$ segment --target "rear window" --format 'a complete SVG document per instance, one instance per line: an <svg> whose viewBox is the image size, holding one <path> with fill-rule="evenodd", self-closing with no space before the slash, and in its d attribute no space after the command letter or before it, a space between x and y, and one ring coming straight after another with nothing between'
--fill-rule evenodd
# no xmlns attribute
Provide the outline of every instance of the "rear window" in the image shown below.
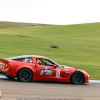
<svg viewBox="0 0 100 100"><path fill-rule="evenodd" d="M20 61L33 63L32 57L26 57L22 58L18 58L10 59L11 60L15 60Z"/></svg>

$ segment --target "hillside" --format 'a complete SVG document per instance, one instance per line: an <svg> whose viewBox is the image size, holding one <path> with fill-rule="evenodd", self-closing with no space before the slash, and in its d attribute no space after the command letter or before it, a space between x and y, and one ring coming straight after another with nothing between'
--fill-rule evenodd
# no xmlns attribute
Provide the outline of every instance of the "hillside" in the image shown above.
<svg viewBox="0 0 100 100"><path fill-rule="evenodd" d="M4 27L0 29L0 58L6 58L14 56L23 55L38 55L45 56L53 60L59 64L63 65L70 66L82 69L86 71L90 74L90 79L99 79L100 81L100 60L99 62L100 56L100 23L79 24L75 25L54 25L44 26L34 27L16 28L6 28L10 26L10 27L24 25L29 25L29 23L20 23L20 25L17 24L19 23L8 23L8 25L6 21L5 25L1 24L1 21L0 23L0 27ZM59 47L60 48L51 48L52 45L55 45Z"/></svg>

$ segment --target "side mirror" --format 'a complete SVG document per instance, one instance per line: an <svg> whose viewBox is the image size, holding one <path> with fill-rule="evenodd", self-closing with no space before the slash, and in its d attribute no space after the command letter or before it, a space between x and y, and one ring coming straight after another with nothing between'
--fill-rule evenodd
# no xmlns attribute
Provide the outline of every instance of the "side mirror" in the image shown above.
<svg viewBox="0 0 100 100"><path fill-rule="evenodd" d="M56 68L56 65L53 65L54 68Z"/></svg>

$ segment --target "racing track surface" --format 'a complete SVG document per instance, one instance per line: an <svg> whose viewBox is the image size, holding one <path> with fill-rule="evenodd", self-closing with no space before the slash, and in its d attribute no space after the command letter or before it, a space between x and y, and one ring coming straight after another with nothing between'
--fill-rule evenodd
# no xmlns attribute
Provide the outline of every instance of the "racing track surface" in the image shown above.
<svg viewBox="0 0 100 100"><path fill-rule="evenodd" d="M100 83L87 83L83 85L75 85L67 83L48 82L36 81L29 82L23 83L25 82L19 82L15 79L16 80L10 80L6 78L0 78L0 91L2 91L2 92L1 96L2 95L0 100L39 100L34 98L43 98L40 100L100 100Z"/></svg>

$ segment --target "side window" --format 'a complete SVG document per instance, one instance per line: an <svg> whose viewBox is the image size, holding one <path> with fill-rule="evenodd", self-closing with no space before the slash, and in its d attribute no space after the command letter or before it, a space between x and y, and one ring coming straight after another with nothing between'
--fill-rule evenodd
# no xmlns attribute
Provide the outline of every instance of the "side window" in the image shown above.
<svg viewBox="0 0 100 100"><path fill-rule="evenodd" d="M33 61L31 57L27 57L27 59L26 57L24 61L27 62L33 63Z"/></svg>
<svg viewBox="0 0 100 100"><path fill-rule="evenodd" d="M21 61L33 63L33 61L31 57L25 57L27 58L23 58L11 59L14 60Z"/></svg>
<svg viewBox="0 0 100 100"><path fill-rule="evenodd" d="M47 66L53 66L55 63L47 59L37 58L36 59L36 63L39 64Z"/></svg>
<svg viewBox="0 0 100 100"><path fill-rule="evenodd" d="M45 65L49 66L53 66L54 64L54 63L47 59L43 59L45 63Z"/></svg>
<svg viewBox="0 0 100 100"><path fill-rule="evenodd" d="M36 63L38 64L42 64L42 63L41 59L37 58L36 59Z"/></svg>
<svg viewBox="0 0 100 100"><path fill-rule="evenodd" d="M13 60L22 61L26 59L24 58L19 58L15 59L11 59Z"/></svg>

